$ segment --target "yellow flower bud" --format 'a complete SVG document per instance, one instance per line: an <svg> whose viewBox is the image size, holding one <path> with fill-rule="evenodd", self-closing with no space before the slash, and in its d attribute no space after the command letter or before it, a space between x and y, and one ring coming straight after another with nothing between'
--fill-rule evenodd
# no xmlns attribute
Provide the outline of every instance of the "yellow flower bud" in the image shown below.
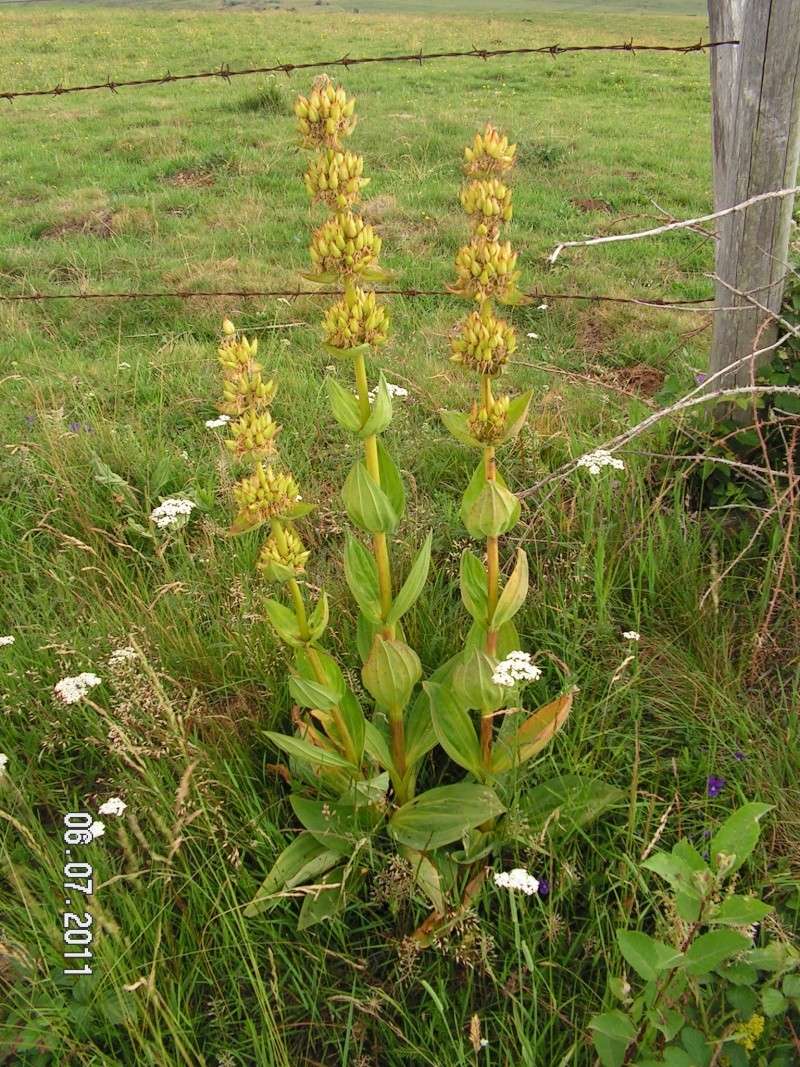
<svg viewBox="0 0 800 1067"><path fill-rule="evenodd" d="M260 552L257 567L266 578L273 578L273 565L291 569L295 576L301 576L305 570L305 565L310 555L310 551L306 549L301 540L294 530L287 526L283 531L282 544L279 544L274 534L267 539Z"/></svg>
<svg viewBox="0 0 800 1067"><path fill-rule="evenodd" d="M474 236L495 240L498 235L501 222L509 222L512 216L511 191L503 182L497 179L487 178L471 182L463 188L461 195L461 204L470 218Z"/></svg>
<svg viewBox="0 0 800 1067"><path fill-rule="evenodd" d="M354 287L339 301L328 308L323 321L323 332L326 343L338 349L350 349L362 344L367 344L377 347L386 342L389 324L389 316L383 307L379 306L374 293L365 293L360 287Z"/></svg>
<svg viewBox="0 0 800 1067"><path fill-rule="evenodd" d="M517 145L509 145L507 137L502 137L491 124L487 124L483 133L476 134L472 144L465 149L465 157L464 170L467 175L475 177L485 177L497 176L507 173L514 165Z"/></svg>
<svg viewBox="0 0 800 1067"><path fill-rule="evenodd" d="M506 321L495 317L487 303L480 311L474 311L464 320L459 334L451 340L451 361L472 369L483 375L497 375L501 373L506 362L516 349L516 334L512 326Z"/></svg>
<svg viewBox="0 0 800 1067"><path fill-rule="evenodd" d="M316 271L323 273L332 272L346 277L360 274L377 259L380 252L381 240L361 217L350 212L342 212L330 218L314 232L310 248L310 256Z"/></svg>
<svg viewBox="0 0 800 1067"><path fill-rule="evenodd" d="M315 80L309 99L299 95L294 108L303 142L306 147L338 149L340 139L350 135L356 123L354 112L355 100L349 98L341 87L335 90L327 75L322 75Z"/></svg>
<svg viewBox="0 0 800 1067"><path fill-rule="evenodd" d="M483 301L493 296L501 298L511 295L515 291L519 273L515 269L517 255L513 253L509 242L501 243L483 238L477 238L469 244L462 247L457 254L456 259L457 283L451 287L451 291Z"/></svg>
<svg viewBox="0 0 800 1067"><path fill-rule="evenodd" d="M282 515L291 510L300 498L298 487L290 473L277 473L273 467L259 463L254 472L241 480L233 487L233 494L240 510L235 523L241 525L256 524Z"/></svg>
<svg viewBox="0 0 800 1067"><path fill-rule="evenodd" d="M239 419L230 426L231 437L225 441L226 447L235 455L240 458L251 456L255 458L271 455L275 452L275 438L281 428L272 418L269 412L261 413L251 408L246 410Z"/></svg>
<svg viewBox="0 0 800 1067"><path fill-rule="evenodd" d="M505 432L509 406L509 396L502 396L492 400L488 408L474 402L468 420L468 424L471 434L478 440L487 445L499 442Z"/></svg>

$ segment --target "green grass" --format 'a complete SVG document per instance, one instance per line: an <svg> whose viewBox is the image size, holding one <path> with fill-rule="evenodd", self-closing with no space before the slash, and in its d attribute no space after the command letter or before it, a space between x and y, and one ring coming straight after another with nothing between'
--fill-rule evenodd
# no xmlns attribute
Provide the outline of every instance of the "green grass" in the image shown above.
<svg viewBox="0 0 800 1067"><path fill-rule="evenodd" d="M353 609L339 572L345 519L337 492L355 453L327 414L318 326L321 300L234 300L0 303L0 374L5 445L1 463L2 630L17 639L2 655L0 747L11 759L0 789L3 916L0 931L0 1062L52 1064L200 1064L549 1067L592 1064L585 1023L604 1004L606 973L620 968L612 933L617 925L649 921L653 886L635 867L674 796L663 842L684 834L696 842L743 797L775 803L772 832L747 877L792 923L798 870L796 679L789 654L754 684L745 680L755 631L768 606L777 541L759 542L701 612L699 598L748 533L725 540L648 458L631 453L617 481L578 476L531 503L525 535L534 588L521 620L525 648L566 662L581 686L572 719L532 772L534 779L573 770L605 777L625 790L630 803L581 835L504 856L552 878L552 896L511 911L509 899L487 888L477 906L481 932L495 947L472 968L432 949L408 972L399 965L399 942L425 915L420 903L377 904L370 894L344 919L297 934L295 901L253 921L240 913L295 826L264 730L288 727L286 665L262 618L264 590L252 574L256 539L226 540L230 489L217 438L202 425L216 410L215 343L224 314L258 333L264 360L278 380L282 454L319 510L303 527L315 550L313 578L335 597L330 646L352 667ZM553 271L545 263L554 244L615 225L636 228L661 209L680 216L710 209L708 59L643 53L352 68L343 80L359 98L360 120L351 146L366 156L367 208L385 239L382 260L402 285L443 288L465 229L457 205L461 145L488 119L505 128L520 145L511 231L529 287L687 298L708 294L712 247L694 234L565 253ZM291 99L310 77L194 83L17 102L0 110L0 291L294 287L306 263L310 217L292 130ZM361 15L300 8L297 12L75 8L2 8L3 89L283 60L530 41L696 40L699 19L677 15L565 14L526 4L507 8L515 17L394 15L386 4L361 3ZM707 340L695 316L552 300L548 312L526 307L512 313L523 343L507 386L536 390L531 424L503 464L519 489L642 416L645 406L569 374L611 381L638 364L688 383L705 364ZM472 462L443 432L436 410L466 402L470 387L446 360L446 336L463 305L440 297L392 304L392 342L375 363L411 392L386 437L409 485L410 504L395 553L402 565L433 526L435 577L408 623L427 672L458 647L467 627L455 584L463 534L457 508ZM124 795L135 823L123 818L90 848L97 879L95 979L61 978L61 815L96 805L110 795ZM50 689L61 676L104 667L110 649L134 641L145 649L152 671L98 691L97 706L56 707ZM161 497L180 492L199 503L187 534L163 553L137 529ZM632 627L642 632L636 660L611 682L627 653L619 633ZM476 1012L490 1045L476 1058L467 1031ZM729 782L719 799L705 797L705 777L714 771ZM533 693L543 698L559 685L554 664ZM667 429L641 446L656 453L672 446ZM612 210L585 212L572 201L605 199ZM424 771L429 785L445 773L438 757Z"/></svg>

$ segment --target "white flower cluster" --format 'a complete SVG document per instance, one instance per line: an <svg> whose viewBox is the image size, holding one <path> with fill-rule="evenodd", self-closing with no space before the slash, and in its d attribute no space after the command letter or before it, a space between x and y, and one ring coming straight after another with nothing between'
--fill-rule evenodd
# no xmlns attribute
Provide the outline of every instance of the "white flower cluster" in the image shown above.
<svg viewBox="0 0 800 1067"><path fill-rule="evenodd" d="M63 678L54 685L54 696L65 704L75 704L84 698L91 688L101 684L101 678L90 672L84 672L77 676Z"/></svg>
<svg viewBox="0 0 800 1067"><path fill-rule="evenodd" d="M535 895L539 888L539 882L523 868L517 868L507 872L494 872L493 876L495 884L499 887L513 891L517 890L529 895Z"/></svg>
<svg viewBox="0 0 800 1067"><path fill-rule="evenodd" d="M640 639L640 633L632 630L623 632L622 636L625 640L629 641L638 642Z"/></svg>
<svg viewBox="0 0 800 1067"><path fill-rule="evenodd" d="M151 512L150 519L160 528L167 528L178 525L182 525L191 513L195 506L193 502L184 498L169 498L164 501Z"/></svg>
<svg viewBox="0 0 800 1067"><path fill-rule="evenodd" d="M6 767L9 761L9 757L4 753L0 753L0 776L2 776L5 772Z"/></svg>
<svg viewBox="0 0 800 1067"><path fill-rule="evenodd" d="M15 637L12 635L7 635L5 636L0 636L0 647L13 645L15 642Z"/></svg>
<svg viewBox="0 0 800 1067"><path fill-rule="evenodd" d="M103 835L105 831L105 827L104 823L95 820L88 829L93 840Z"/></svg>
<svg viewBox="0 0 800 1067"><path fill-rule="evenodd" d="M121 816L126 808L126 804L121 798L113 797L102 804L99 808L99 814L104 815Z"/></svg>
<svg viewBox="0 0 800 1067"><path fill-rule="evenodd" d="M530 654L523 651L517 650L509 653L506 658L497 665L492 677L492 682L496 685L512 688L521 683L537 681L541 676L542 672L540 668L532 663Z"/></svg>
<svg viewBox="0 0 800 1067"><path fill-rule="evenodd" d="M113 670L119 670L127 663L138 658L138 654L135 649L129 646L125 646L114 650L110 655L108 661L109 668Z"/></svg>
<svg viewBox="0 0 800 1067"><path fill-rule="evenodd" d="M211 429L221 428L227 425L231 420L231 415L223 414L216 418L205 421L205 427Z"/></svg>
<svg viewBox="0 0 800 1067"><path fill-rule="evenodd" d="M624 462L620 459L612 455L609 451L602 449L598 449L581 457L578 461L578 467L586 467L593 476L599 474L602 468L608 466L620 470L624 470Z"/></svg>
<svg viewBox="0 0 800 1067"><path fill-rule="evenodd" d="M397 397L406 397L409 395L407 389L401 386L396 385L393 383L387 383L387 391L390 398ZM377 396L378 390L376 387L369 391L368 395L370 402L374 402Z"/></svg>

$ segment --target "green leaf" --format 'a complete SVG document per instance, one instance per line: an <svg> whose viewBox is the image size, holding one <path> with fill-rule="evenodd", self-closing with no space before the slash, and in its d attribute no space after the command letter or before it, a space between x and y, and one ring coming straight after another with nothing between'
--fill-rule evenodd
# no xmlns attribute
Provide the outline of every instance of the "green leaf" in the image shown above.
<svg viewBox="0 0 800 1067"><path fill-rule="evenodd" d="M371 350L371 346L366 343L347 349L340 349L326 342L322 342L322 349L337 358L354 358L361 354L365 355L369 354Z"/></svg>
<svg viewBox="0 0 800 1067"><path fill-rule="evenodd" d="M388 826L391 833L400 843L421 851L429 851L459 840L465 832L500 814L505 810L493 790L487 786L470 783L459 783L435 788L419 795L396 811L390 820Z"/></svg>
<svg viewBox="0 0 800 1067"><path fill-rule="evenodd" d="M343 769L356 774L358 769L347 760L335 753L311 744L302 739L269 731L265 735L280 749L296 759L314 765Z"/></svg>
<svg viewBox="0 0 800 1067"><path fill-rule="evenodd" d="M529 390L510 401L507 414L506 429L497 444L502 444L516 437L524 425L527 418L533 392Z"/></svg>
<svg viewBox="0 0 800 1067"><path fill-rule="evenodd" d="M782 990L784 995L795 999L800 998L800 976L796 975L788 975L783 979Z"/></svg>
<svg viewBox="0 0 800 1067"><path fill-rule="evenodd" d="M399 520L405 512L405 492L399 470L380 439L376 441L381 486Z"/></svg>
<svg viewBox="0 0 800 1067"><path fill-rule="evenodd" d="M685 1026L681 1033L681 1041L685 1049L692 1058L692 1067L707 1067L710 1061L712 1053L707 1041L698 1030L690 1026Z"/></svg>
<svg viewBox="0 0 800 1067"><path fill-rule="evenodd" d="M347 688L341 670L333 657L322 649L316 649L313 663L309 657L305 648L298 648L294 655L294 664L298 674L308 681L318 682L317 670L321 669L324 676L324 684L336 695L337 701L343 698Z"/></svg>
<svg viewBox="0 0 800 1067"><path fill-rule="evenodd" d="M497 648L496 655L498 660L503 659L512 651L520 648L520 637L512 620L504 624L497 632ZM483 650L486 646L488 630L486 626L475 620L469 630L465 643L464 652L471 652L477 649Z"/></svg>
<svg viewBox="0 0 800 1067"><path fill-rule="evenodd" d="M310 640L315 641L319 639L327 627L329 619L329 605L327 593L323 591L317 601L313 610L309 615L308 622Z"/></svg>
<svg viewBox="0 0 800 1067"><path fill-rule="evenodd" d="M381 371L379 378L375 399L372 405L370 414L359 431L359 437L363 439L381 433L388 427L392 420L392 402L383 373Z"/></svg>
<svg viewBox="0 0 800 1067"><path fill-rule="evenodd" d="M325 873L316 884L330 888L322 888L308 893L305 897L299 914L297 927L298 931L306 929L318 923L331 918L342 910L346 904L345 881L347 874L347 865L343 865Z"/></svg>
<svg viewBox="0 0 800 1067"><path fill-rule="evenodd" d="M409 766L413 766L419 762L425 754L435 747L437 738L433 727L428 693L422 689L418 694L406 715L405 729L406 757ZM431 681L438 676L438 672L434 672Z"/></svg>
<svg viewBox="0 0 800 1067"><path fill-rule="evenodd" d="M264 607L269 620L279 637L287 644L293 647L300 647L305 643L301 637L298 623L294 612L284 605L274 599L267 599L264 603Z"/></svg>
<svg viewBox="0 0 800 1067"><path fill-rule="evenodd" d="M685 969L687 974L694 976L707 974L722 963L751 946L751 941L733 930L719 929L702 935L695 940L685 954Z"/></svg>
<svg viewBox="0 0 800 1067"><path fill-rule="evenodd" d="M490 627L495 630L514 617L520 609L526 598L528 590L528 559L524 550L518 549L514 570L504 587L499 598L493 615L489 623Z"/></svg>
<svg viewBox="0 0 800 1067"><path fill-rule="evenodd" d="M735 963L723 964L716 968L716 973L718 974L733 986L751 986L757 981L758 975L756 968L748 964L740 962L733 962ZM728 990L728 996L730 1000L732 990Z"/></svg>
<svg viewBox="0 0 800 1067"><path fill-rule="evenodd" d="M725 899L713 913L707 919L708 925L748 926L761 921L774 909L770 906L753 897L736 895L731 895Z"/></svg>
<svg viewBox="0 0 800 1067"><path fill-rule="evenodd" d="M259 570L261 575L266 581L278 583L283 583L289 581L295 577L295 570L293 566L287 566L271 559L268 563L260 565Z"/></svg>
<svg viewBox="0 0 800 1067"><path fill-rule="evenodd" d="M628 1046L636 1035L636 1029L629 1016L617 1008L616 1010L595 1016L590 1020L588 1026L593 1032L593 1041L603 1067L621 1067Z"/></svg>
<svg viewBox="0 0 800 1067"><path fill-rule="evenodd" d="M353 693L348 689L340 699L340 713L354 750L356 759L360 762L362 758L365 746L365 740L366 720L360 703Z"/></svg>
<svg viewBox="0 0 800 1067"><path fill-rule="evenodd" d="M502 732L498 737L492 753L491 769L495 773L503 773L526 762L543 749L561 728L570 714L573 700L573 692L569 692L542 706L528 716L514 732L507 736Z"/></svg>
<svg viewBox="0 0 800 1067"><path fill-rule="evenodd" d="M364 747L369 756L381 767L396 776L396 771L387 740L375 724L366 719L365 728Z"/></svg>
<svg viewBox="0 0 800 1067"><path fill-rule="evenodd" d="M759 821L773 806L756 802L746 804L731 815L722 825L710 842L709 852L715 864L719 864L717 858L721 854L737 857L729 871L738 870L752 853L757 843L760 832Z"/></svg>
<svg viewBox="0 0 800 1067"><path fill-rule="evenodd" d="M332 377L326 377L325 382L328 392L331 410L338 423L345 429L353 433L358 433L362 424L362 416L357 398Z"/></svg>
<svg viewBox="0 0 800 1067"><path fill-rule="evenodd" d="M772 941L763 948L753 948L746 954L745 961L760 970L775 972L783 970L789 962L791 953L786 943L778 941Z"/></svg>
<svg viewBox="0 0 800 1067"><path fill-rule="evenodd" d="M405 581L394 600L386 620L389 625L396 623L414 604L423 590L428 575L430 563L432 539L432 533L429 533L413 564Z"/></svg>
<svg viewBox="0 0 800 1067"><path fill-rule="evenodd" d="M468 415L456 411L442 410L439 415L446 428L455 439L463 444L480 449L485 447L484 443L477 439L470 431Z"/></svg>
<svg viewBox="0 0 800 1067"><path fill-rule="evenodd" d="M567 831L585 827L610 808L624 801L626 795L615 787L598 780L589 779L573 774L556 777L537 786L522 796L521 809L528 819L530 831L535 832L543 827L550 819L554 812L558 811L558 816L548 825Z"/></svg>
<svg viewBox="0 0 800 1067"><path fill-rule="evenodd" d="M435 864L423 853L411 848L400 846L399 852L411 865L415 884L421 889L436 911L443 914L446 910L446 902L442 886L441 876Z"/></svg>
<svg viewBox="0 0 800 1067"><path fill-rule="evenodd" d="M489 657L483 649L476 649L463 655L462 661L454 670L452 678L452 690L465 709L477 709L483 712L492 712L502 707L505 701L506 694L503 688L492 681L496 663L493 657Z"/></svg>
<svg viewBox="0 0 800 1067"><path fill-rule="evenodd" d="M680 951L639 931L617 930L617 940L623 957L638 974L647 981L654 981L662 971L674 967L681 958Z"/></svg>
<svg viewBox="0 0 800 1067"><path fill-rule="evenodd" d="M432 723L439 743L452 760L479 778L483 778L484 770L482 763L480 745L474 726L467 712L460 707L446 687L433 682L426 682L423 687L429 695Z"/></svg>
<svg viewBox="0 0 800 1067"><path fill-rule="evenodd" d="M351 800L319 801L292 794L290 802L300 823L326 847L347 856L351 856L358 841L373 834L382 820L382 814L376 806L364 800L357 802Z"/></svg>
<svg viewBox="0 0 800 1067"><path fill-rule="evenodd" d="M316 681L293 675L289 680L289 690L292 697L301 707L317 709L324 711L329 710L338 704L338 694L331 688Z"/></svg>
<svg viewBox="0 0 800 1067"><path fill-rule="evenodd" d="M339 862L340 858L338 853L328 849L309 833L302 833L281 853L251 902L244 910L245 917L254 917L277 903L276 895L296 886L309 879L313 879Z"/></svg>
<svg viewBox="0 0 800 1067"><path fill-rule="evenodd" d="M346 478L342 492L343 501L350 519L359 527L370 532L391 532L396 526L399 520L399 516L386 492L372 479L363 461L359 460L355 464Z"/></svg>
<svg viewBox="0 0 800 1067"><path fill-rule="evenodd" d="M485 566L479 558L467 548L462 553L460 563L460 589L463 602L473 619L485 625L488 623L487 600L487 586L488 578Z"/></svg>
<svg viewBox="0 0 800 1067"><path fill-rule="evenodd" d="M395 639L386 639L379 635L374 640L370 654L362 669L362 680L366 689L379 705L388 709L400 710L405 707L409 700L414 687L421 677L422 669L417 653L402 641Z"/></svg>
<svg viewBox="0 0 800 1067"><path fill-rule="evenodd" d="M694 878L695 869L682 857L673 850L672 854L657 852L641 863L642 868L653 872L665 879L675 892L679 905L679 913L689 921L696 921L699 915L703 895ZM701 858L701 868L706 867Z"/></svg>
<svg viewBox="0 0 800 1067"><path fill-rule="evenodd" d="M521 508L519 499L497 481L486 481L477 498L468 511L465 517L465 525L471 537L476 538L502 535L510 530L519 519Z"/></svg>
<svg viewBox="0 0 800 1067"><path fill-rule="evenodd" d="M356 647L362 664L368 659L374 638L379 629L381 624L370 619L361 611L359 611L356 628Z"/></svg>
<svg viewBox="0 0 800 1067"><path fill-rule="evenodd" d="M344 561L345 577L351 592L365 618L376 624L381 621L381 606L377 566L372 555L358 540L348 533L345 546Z"/></svg>
<svg viewBox="0 0 800 1067"><path fill-rule="evenodd" d="M761 1001L764 1013L767 1017L775 1017L784 1013L789 1006L786 997L778 990L774 988L764 988L761 993Z"/></svg>

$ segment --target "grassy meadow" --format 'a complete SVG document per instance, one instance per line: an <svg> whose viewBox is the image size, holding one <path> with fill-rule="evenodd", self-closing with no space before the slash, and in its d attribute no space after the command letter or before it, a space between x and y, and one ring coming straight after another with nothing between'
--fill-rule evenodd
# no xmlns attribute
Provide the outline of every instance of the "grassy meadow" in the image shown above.
<svg viewBox="0 0 800 1067"><path fill-rule="evenodd" d="M782 538L768 527L722 581L715 582L751 535L692 505L679 469L651 457L674 448L674 430L665 423L624 452L625 472L575 473L527 502L523 542L531 562L531 590L518 628L545 671L536 698L557 692L562 662L581 688L569 723L531 768L531 780L575 770L616 784L626 800L583 833L538 839L503 858L550 880L550 896L516 902L487 883L468 926L415 960L403 955L403 938L426 916L424 901L384 892L386 858L375 852L361 905L333 921L298 933L294 900L252 920L241 913L296 826L265 730L289 728L286 658L263 619L264 585L253 572L259 536L229 540L231 471L211 420L220 389L215 354L223 316L258 337L261 358L281 389L274 404L283 456L317 510L301 526L314 555L310 583L327 588L334 605L327 642L355 677L354 612L340 563L347 520L338 492L356 452L330 415L323 380L332 358L319 346L322 300L229 298L0 302L0 485L0 632L16 639L0 650L0 751L9 756L0 791L0 1064L311 1067L580 1067L594 1063L586 1021L607 1003L606 975L621 971L614 929L652 921L655 883L637 864L656 834L696 843L745 798L773 803L763 844L741 880L772 903L790 932L800 906L796 651L781 638L783 607L771 623L770 657L752 672L753 641L767 614ZM348 147L365 155L365 214L384 238L381 260L403 286L443 289L467 230L458 202L462 146L489 120L519 143L510 238L520 256L525 288L690 299L709 295L714 244L697 232L564 253L552 269L545 260L557 242L711 210L707 56L641 53L352 67L341 80L358 98L359 123ZM290 104L313 75L209 81L19 101L0 107L0 292L294 289L308 264L308 236L323 215L308 208ZM704 27L701 3L591 5L581 13L570 4L305 4L274 10L212 6L2 6L0 91L90 80L410 50L596 41L694 42ZM707 364L708 315L552 299L510 311L521 343L504 385L536 391L529 424L502 462L512 489L521 490L645 416L664 382L687 391ZM433 575L406 624L427 673L460 646L468 626L457 588L459 552L468 543L457 509L475 460L443 430L437 411L467 404L472 385L447 358L449 333L467 305L450 296L390 301L392 337L370 368L409 390L386 437L407 483L410 504L393 553L402 569L432 527ZM93 842L95 954L92 978L62 976L62 814L95 809L110 796L124 797L128 811ZM184 495L198 505L184 533L165 545L147 519L162 497ZM104 678L91 704L57 705L53 683L88 670ZM108 654L134 643L148 664L111 680ZM426 764L425 786L446 780L437 755ZM475 1052L468 1027L477 1013L487 1045ZM709 774L726 779L718 797L706 795ZM641 632L632 652L621 632Z"/></svg>

